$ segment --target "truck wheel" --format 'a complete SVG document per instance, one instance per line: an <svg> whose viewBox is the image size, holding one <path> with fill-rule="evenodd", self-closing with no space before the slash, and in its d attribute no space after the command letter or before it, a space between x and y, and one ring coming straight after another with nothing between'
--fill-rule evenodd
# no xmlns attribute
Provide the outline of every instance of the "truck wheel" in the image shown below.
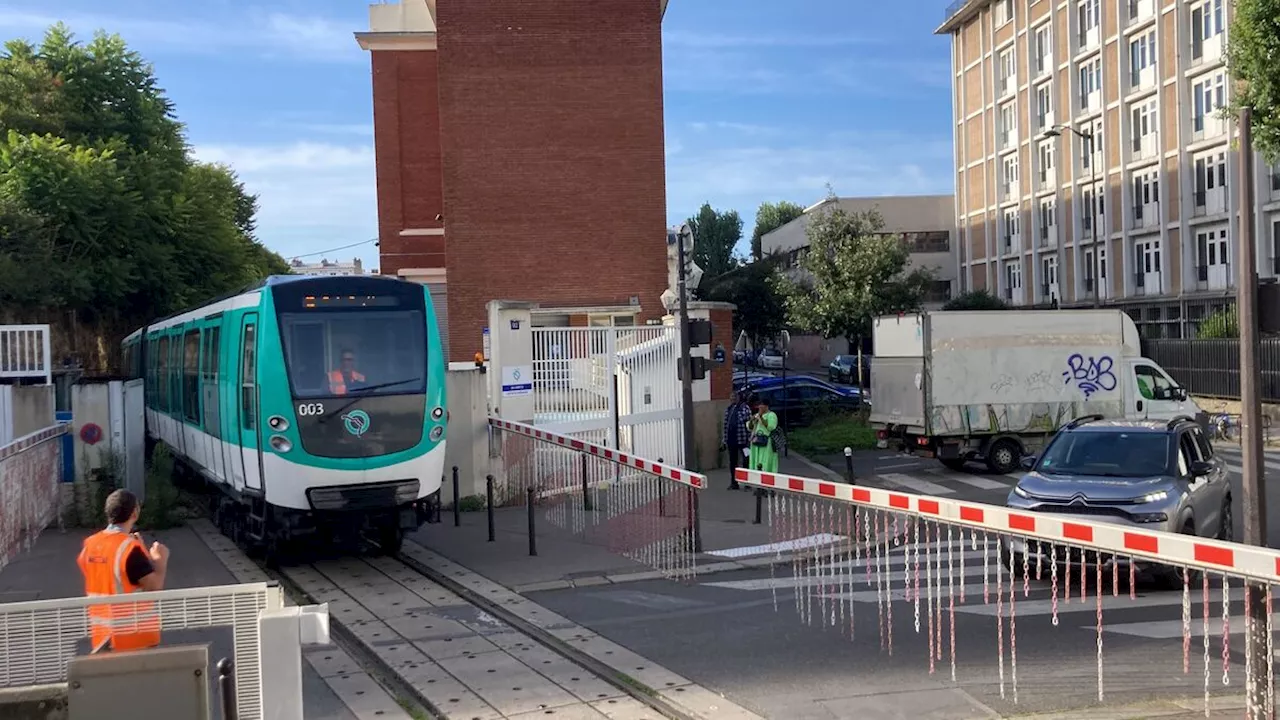
<svg viewBox="0 0 1280 720"><path fill-rule="evenodd" d="M950 459L940 459L940 462L947 468L954 471L961 471L965 469L966 463L965 458L952 458Z"/></svg>
<svg viewBox="0 0 1280 720"><path fill-rule="evenodd" d="M1019 466L1021 455L1021 447L1011 439L1005 438L992 443L987 452L986 463L991 471L1000 474L1005 474L1015 471Z"/></svg>

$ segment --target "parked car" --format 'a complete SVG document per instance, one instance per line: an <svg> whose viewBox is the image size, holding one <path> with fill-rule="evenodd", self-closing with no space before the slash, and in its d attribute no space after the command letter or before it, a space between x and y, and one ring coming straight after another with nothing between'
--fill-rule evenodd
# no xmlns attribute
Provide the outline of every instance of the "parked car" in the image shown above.
<svg viewBox="0 0 1280 720"><path fill-rule="evenodd" d="M756 359L756 365L761 368L770 369L782 369L784 366L784 358L780 351L772 348L766 348L760 352Z"/></svg>
<svg viewBox="0 0 1280 720"><path fill-rule="evenodd" d="M858 384L858 374L856 369L858 365L858 356L854 354L843 354L836 356L829 366L828 371L828 376L831 382L840 382L854 384ZM861 372L863 385L870 385L872 355L868 353L863 353L862 358Z"/></svg>
<svg viewBox="0 0 1280 720"><path fill-rule="evenodd" d="M801 427L812 423L815 416L824 411L856 411L865 404L855 388L838 387L804 376L785 378L775 378L751 384L754 394L759 398L768 402L770 409L779 415L780 420L785 419L787 427Z"/></svg>
<svg viewBox="0 0 1280 720"><path fill-rule="evenodd" d="M1127 419L1105 420L1099 414L1073 420L1054 436L1041 455L1023 458L1022 466L1028 471L1008 495L1007 506L1023 510L1087 518L1091 521L1226 540L1233 540L1232 494L1227 469L1215 452L1200 424L1186 415L1168 421ZM1003 558L1015 568L1021 564L1021 556L1030 552L1033 565L1037 553L1048 554L1022 540L1005 540L1001 548ZM1181 570L1147 563L1144 569L1181 587Z"/></svg>
<svg viewBox="0 0 1280 720"><path fill-rule="evenodd" d="M747 385L755 385L762 382L776 379L775 376L767 373L750 371L746 372L735 372L733 376L733 382L734 390L736 391Z"/></svg>

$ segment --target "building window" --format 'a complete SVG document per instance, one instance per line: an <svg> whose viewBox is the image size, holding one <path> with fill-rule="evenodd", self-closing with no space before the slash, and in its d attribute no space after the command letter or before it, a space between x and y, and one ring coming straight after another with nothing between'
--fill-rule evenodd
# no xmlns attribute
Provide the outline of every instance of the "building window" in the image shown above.
<svg viewBox="0 0 1280 720"><path fill-rule="evenodd" d="M1147 239L1141 239L1135 242L1135 271L1134 282L1136 287L1145 294L1157 294L1161 292L1161 243L1158 235Z"/></svg>
<svg viewBox="0 0 1280 720"><path fill-rule="evenodd" d="M1135 90L1152 86L1155 81L1155 71L1157 55L1155 30L1151 30L1139 36L1130 43L1130 87Z"/></svg>
<svg viewBox="0 0 1280 720"><path fill-rule="evenodd" d="M946 231L929 231L925 232L903 233L903 240L910 254L931 253L950 253L950 233Z"/></svg>
<svg viewBox="0 0 1280 720"><path fill-rule="evenodd" d="M1047 128L1054 124L1052 96L1053 88L1052 83L1045 83L1037 88L1036 93L1036 110L1037 128L1042 129Z"/></svg>
<svg viewBox="0 0 1280 720"><path fill-rule="evenodd" d="M1011 47L999 54L997 85L999 89L999 95L1003 96L1013 91L1016 86L1016 69L1014 49Z"/></svg>
<svg viewBox="0 0 1280 720"><path fill-rule="evenodd" d="M1007 261L1004 266L1005 282L1005 293L1006 299L1012 299L1016 291L1021 291L1022 287L1022 264L1020 260Z"/></svg>
<svg viewBox="0 0 1280 720"><path fill-rule="evenodd" d="M1089 112L1098 110L1101 106L1102 74L1100 60L1096 58L1080 65L1079 72L1079 100L1081 112Z"/></svg>
<svg viewBox="0 0 1280 720"><path fill-rule="evenodd" d="M1037 169L1039 185L1042 190L1048 189L1056 182L1055 169L1055 141L1047 140L1040 143L1037 148Z"/></svg>
<svg viewBox="0 0 1280 720"><path fill-rule="evenodd" d="M1101 170L1104 146L1103 144L1102 125L1100 121L1092 124L1091 128L1086 133L1086 137L1076 137L1080 150L1080 164L1082 173L1089 173L1096 168Z"/></svg>
<svg viewBox="0 0 1280 720"><path fill-rule="evenodd" d="M1046 23L1035 29L1032 39L1031 44L1035 75L1038 76L1052 71L1052 44L1049 24Z"/></svg>
<svg viewBox="0 0 1280 720"><path fill-rule="evenodd" d="M1195 215L1207 215L1226 211L1226 152L1219 150L1196 156L1193 161L1194 173L1194 189L1193 206Z"/></svg>
<svg viewBox="0 0 1280 720"><path fill-rule="evenodd" d="M1006 157L1002 161L1002 198L1007 198L1016 196L1018 188L1018 158L1015 153Z"/></svg>
<svg viewBox="0 0 1280 720"><path fill-rule="evenodd" d="M1134 221L1134 227L1146 227L1157 223L1159 219L1158 203L1159 199L1159 168L1135 174L1132 181Z"/></svg>
<svg viewBox="0 0 1280 720"><path fill-rule="evenodd" d="M1091 187L1085 187L1081 193L1081 225L1084 237L1091 237L1094 233L1095 220L1098 227L1102 227L1105 207L1104 198L1104 185L1099 184Z"/></svg>
<svg viewBox="0 0 1280 720"><path fill-rule="evenodd" d="M1128 12L1128 18L1130 22L1133 22L1151 17L1154 13L1154 5L1153 0L1127 0Z"/></svg>
<svg viewBox="0 0 1280 720"><path fill-rule="evenodd" d="M925 292L922 302L927 303L945 303L951 299L951 282L947 280L936 280L931 281Z"/></svg>
<svg viewBox="0 0 1280 720"><path fill-rule="evenodd" d="M1272 242L1273 274L1280 275L1280 215L1272 218L1271 228L1272 232Z"/></svg>
<svg viewBox="0 0 1280 720"><path fill-rule="evenodd" d="M1212 229L1196 231L1197 271L1197 282L1211 289L1226 289L1229 284L1229 253L1228 230L1225 226Z"/></svg>
<svg viewBox="0 0 1280 720"><path fill-rule="evenodd" d="M1051 301L1057 299L1059 294L1058 287L1058 260L1056 256L1052 255L1046 255L1041 261L1042 278L1041 293L1042 298L1046 301Z"/></svg>
<svg viewBox="0 0 1280 720"><path fill-rule="evenodd" d="M1016 147L1017 141L1016 108L1016 102L1011 102L1000 107L1000 116L999 137L998 148L1005 150Z"/></svg>
<svg viewBox="0 0 1280 720"><path fill-rule="evenodd" d="M1056 242L1056 200L1053 198L1048 198L1040 202L1038 210L1039 224L1039 234L1041 245L1046 246Z"/></svg>
<svg viewBox="0 0 1280 720"><path fill-rule="evenodd" d="M1157 100L1153 99L1136 104L1131 111L1131 157L1135 160L1148 158L1158 154L1156 131L1157 127Z"/></svg>
<svg viewBox="0 0 1280 720"><path fill-rule="evenodd" d="M1220 135L1225 132L1225 123L1218 113L1219 109L1226 105L1225 71L1218 71L1195 81L1192 88L1193 105L1193 115L1192 122L1193 138L1197 140Z"/></svg>
<svg viewBox="0 0 1280 720"><path fill-rule="evenodd" d="M1019 210L1014 208L1004 210L1002 219L1003 231L1003 252L1013 252L1019 249L1020 231L1020 214Z"/></svg>
<svg viewBox="0 0 1280 720"><path fill-rule="evenodd" d="M1078 27L1079 34L1078 39L1078 50L1083 51L1095 47L1099 44L1100 32L1100 19L1101 15L1100 0L1084 0L1077 5Z"/></svg>
<svg viewBox="0 0 1280 720"><path fill-rule="evenodd" d="M994 4L994 18L996 26L1000 26L1012 20L1013 16L1013 5L1012 0L997 0Z"/></svg>
<svg viewBox="0 0 1280 720"><path fill-rule="evenodd" d="M1192 7L1190 13L1191 56L1194 63L1219 58L1222 51L1222 38L1224 31L1224 15L1223 0L1207 0Z"/></svg>

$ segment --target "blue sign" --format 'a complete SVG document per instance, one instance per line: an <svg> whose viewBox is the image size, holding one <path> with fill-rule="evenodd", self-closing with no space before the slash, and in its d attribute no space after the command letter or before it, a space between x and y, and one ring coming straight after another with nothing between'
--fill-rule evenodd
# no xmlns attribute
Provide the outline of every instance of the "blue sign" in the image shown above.
<svg viewBox="0 0 1280 720"><path fill-rule="evenodd" d="M367 432L371 424L371 420L368 414L362 410L354 410L347 414L341 416L345 428L348 433L356 437L360 437Z"/></svg>
<svg viewBox="0 0 1280 720"><path fill-rule="evenodd" d="M722 344L718 344L714 352L714 361L717 363L724 363L726 358L726 352Z"/></svg>
<svg viewBox="0 0 1280 720"><path fill-rule="evenodd" d="M510 330L519 330L520 326L520 320L510 320Z"/></svg>

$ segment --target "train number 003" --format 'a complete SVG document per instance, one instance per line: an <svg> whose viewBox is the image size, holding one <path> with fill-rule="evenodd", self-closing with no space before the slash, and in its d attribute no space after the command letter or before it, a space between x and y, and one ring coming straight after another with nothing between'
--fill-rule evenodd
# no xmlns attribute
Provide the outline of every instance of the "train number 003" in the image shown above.
<svg viewBox="0 0 1280 720"><path fill-rule="evenodd" d="M321 403L305 403L297 405L297 412L299 416L319 416L325 414L325 406Z"/></svg>

